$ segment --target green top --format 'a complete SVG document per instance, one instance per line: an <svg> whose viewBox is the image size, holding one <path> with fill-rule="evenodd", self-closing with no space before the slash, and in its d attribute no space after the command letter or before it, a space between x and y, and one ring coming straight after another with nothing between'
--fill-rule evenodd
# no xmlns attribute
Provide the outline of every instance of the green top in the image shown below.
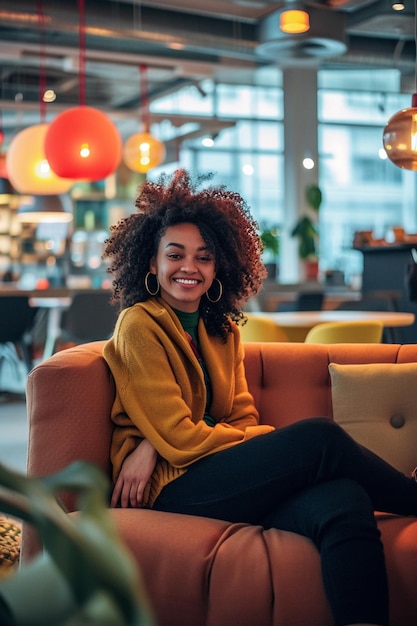
<svg viewBox="0 0 417 626"><path fill-rule="evenodd" d="M212 398L212 390L211 383L206 366L200 352L200 348L197 331L199 318L199 313L198 311L191 313L180 311L176 309L173 309L178 317L189 339L193 351L201 366L203 371L207 394L206 408L203 420L210 426L214 426L216 422L208 413Z"/></svg>

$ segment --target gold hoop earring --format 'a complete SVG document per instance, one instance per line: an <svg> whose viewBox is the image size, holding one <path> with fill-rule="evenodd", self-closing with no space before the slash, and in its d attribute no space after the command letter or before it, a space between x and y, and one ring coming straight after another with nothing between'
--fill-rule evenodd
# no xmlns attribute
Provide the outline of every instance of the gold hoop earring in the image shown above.
<svg viewBox="0 0 417 626"><path fill-rule="evenodd" d="M206 296L210 303L215 303L219 302L222 296L223 290L223 286L221 282L218 278L213 279L216 280L218 282L219 288L219 294L217 298L216 299L212 299L209 295L209 293L210 292L206 291Z"/></svg>
<svg viewBox="0 0 417 626"><path fill-rule="evenodd" d="M145 281L145 287L150 296L155 296L159 293L160 286L158 278L156 274L152 274L148 271L146 275L145 276L144 283ZM152 292L150 288L149 287L149 276L154 276L157 286L156 291Z"/></svg>

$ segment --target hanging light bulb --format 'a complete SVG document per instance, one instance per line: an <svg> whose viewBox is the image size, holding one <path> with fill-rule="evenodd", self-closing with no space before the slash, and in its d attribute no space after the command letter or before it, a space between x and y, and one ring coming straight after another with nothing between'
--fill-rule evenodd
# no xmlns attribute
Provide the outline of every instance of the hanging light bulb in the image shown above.
<svg viewBox="0 0 417 626"><path fill-rule="evenodd" d="M310 28L310 22L309 15L306 11L298 9L290 9L288 10L284 10L280 15L280 30L285 33L292 34L302 33L307 32Z"/></svg>
<svg viewBox="0 0 417 626"><path fill-rule="evenodd" d="M403 169L417 171L417 93L413 93L412 98L411 107L403 109L392 116L386 125L383 132L383 144L389 159L397 166ZM415 41L417 46L417 0L415 0ZM416 89L417 92L417 61L416 64L415 77Z"/></svg>
<svg viewBox="0 0 417 626"><path fill-rule="evenodd" d="M159 140L150 133L149 128L149 111L147 81L147 67L143 65L140 66L141 80L141 87L143 103L142 110L142 121L145 131L136 133L128 138L123 147L123 160L127 167L133 171L141 173L145 173L161 164L165 157L166 152L164 143Z"/></svg>
<svg viewBox="0 0 417 626"><path fill-rule="evenodd" d="M114 172L119 166L122 156L122 141L117 128L108 116L96 109L85 105L85 27L84 0L78 0L80 24L79 30L80 40L79 50L80 56L79 86L80 90L80 106L69 109L58 115L50 125L45 138L45 153L51 167L60 177L90 181L102 180Z"/></svg>

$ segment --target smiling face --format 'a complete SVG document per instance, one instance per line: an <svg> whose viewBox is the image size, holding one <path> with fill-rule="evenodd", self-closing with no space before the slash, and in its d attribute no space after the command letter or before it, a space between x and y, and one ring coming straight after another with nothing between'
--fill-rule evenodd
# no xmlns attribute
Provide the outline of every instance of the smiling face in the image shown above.
<svg viewBox="0 0 417 626"><path fill-rule="evenodd" d="M193 223L182 223L168 228L160 240L156 257L151 258L150 271L158 276L160 287L160 295L171 307L184 312L194 312L198 310L201 297L210 287L215 277L215 264L213 254L208 250L199 230Z"/></svg>

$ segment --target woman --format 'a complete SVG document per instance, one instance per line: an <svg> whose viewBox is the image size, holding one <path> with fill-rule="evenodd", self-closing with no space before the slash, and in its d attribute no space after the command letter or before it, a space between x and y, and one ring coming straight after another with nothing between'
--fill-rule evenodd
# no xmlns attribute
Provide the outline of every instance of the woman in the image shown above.
<svg viewBox="0 0 417 626"><path fill-rule="evenodd" d="M198 190L185 171L177 171L171 180L163 177L157 183L145 182L136 203L137 212L114 226L105 250L113 277L114 297L122 310L113 336L103 350L116 382L116 397L111 415L115 425L111 452L114 474L113 506L151 507L155 509L256 524L292 531L310 538L320 551L324 585L337 626L356 624L388 625L388 594L383 548L374 517L374 509L409 515L417 513L417 484L356 443L328 418L312 418L281 429L259 424L259 417L246 383L238 324L245 323L240 304L258 292L265 274L261 259L262 247L255 223L242 197L219 186Z"/></svg>

